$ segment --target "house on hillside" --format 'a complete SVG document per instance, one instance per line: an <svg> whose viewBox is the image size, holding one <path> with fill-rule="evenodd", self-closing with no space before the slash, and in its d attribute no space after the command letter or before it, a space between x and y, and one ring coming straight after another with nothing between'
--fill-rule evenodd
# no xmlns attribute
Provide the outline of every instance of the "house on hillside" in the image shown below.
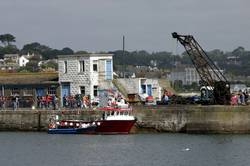
<svg viewBox="0 0 250 166"><path fill-rule="evenodd" d="M5 54L4 56L4 60L6 64L12 63L16 63L17 64L19 59L19 55L17 54Z"/></svg>
<svg viewBox="0 0 250 166"><path fill-rule="evenodd" d="M27 59L26 56L23 55L19 57L18 63L20 67L26 66L26 65L29 61L28 57Z"/></svg>
<svg viewBox="0 0 250 166"><path fill-rule="evenodd" d="M12 71L16 70L19 66L18 64L19 56L18 54L5 54L3 60L1 60L0 66L0 70L7 71Z"/></svg>
<svg viewBox="0 0 250 166"><path fill-rule="evenodd" d="M23 55L21 55L18 60L18 63L20 67L26 66L26 65L30 60L31 58L35 56L34 52L33 54L27 53L29 54Z"/></svg>
<svg viewBox="0 0 250 166"><path fill-rule="evenodd" d="M89 95L93 98L98 96L99 90L103 89L107 89L112 87L113 73L113 65L112 54L81 54L77 55L62 55L58 56L58 60L59 82L61 90L61 97L71 95L81 94L84 95Z"/></svg>

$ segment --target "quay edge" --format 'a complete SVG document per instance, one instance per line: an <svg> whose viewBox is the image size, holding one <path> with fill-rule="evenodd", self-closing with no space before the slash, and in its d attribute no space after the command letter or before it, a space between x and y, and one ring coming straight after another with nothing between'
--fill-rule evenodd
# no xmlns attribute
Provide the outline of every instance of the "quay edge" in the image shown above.
<svg viewBox="0 0 250 166"><path fill-rule="evenodd" d="M137 122L131 133L151 132L169 132L178 133L178 132L191 133L250 133L250 106L208 106L186 105L178 105L172 106L157 106L153 107L138 106L134 106L134 114L137 118ZM71 111L65 110L66 111L38 110L21 110L15 111L9 110L5 111L0 109L0 131L46 131L47 129L49 118L53 115L58 115L64 119L74 119L93 120L101 117L101 111L83 111L75 110Z"/></svg>

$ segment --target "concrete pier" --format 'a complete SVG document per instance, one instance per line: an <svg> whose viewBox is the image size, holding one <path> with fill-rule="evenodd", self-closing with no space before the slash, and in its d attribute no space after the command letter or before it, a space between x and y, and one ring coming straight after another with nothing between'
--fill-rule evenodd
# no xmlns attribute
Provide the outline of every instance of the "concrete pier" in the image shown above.
<svg viewBox="0 0 250 166"><path fill-rule="evenodd" d="M137 133L148 131L165 132L174 132L197 133L250 133L250 106L207 106L185 105L177 105L175 106L166 106L148 107L140 106L134 107L134 114L138 120L132 132ZM14 111L10 110L6 111L0 110L0 131L46 131L50 117L57 115L62 119L74 119L93 120L101 117L101 111L93 111L67 110L63 111L41 110L22 110Z"/></svg>

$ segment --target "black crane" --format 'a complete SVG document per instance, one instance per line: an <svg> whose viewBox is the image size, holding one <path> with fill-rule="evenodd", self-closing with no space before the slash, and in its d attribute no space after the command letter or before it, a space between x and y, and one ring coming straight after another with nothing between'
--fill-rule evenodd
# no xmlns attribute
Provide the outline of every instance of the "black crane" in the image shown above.
<svg viewBox="0 0 250 166"><path fill-rule="evenodd" d="M221 71L208 56L206 53L192 35L181 35L176 32L172 32L172 37L177 39L184 47L188 55L190 56L191 60L199 75L201 80L200 82L201 88L201 100L203 104L229 104L230 102L231 95L230 94L230 85L226 78L222 73Z"/></svg>

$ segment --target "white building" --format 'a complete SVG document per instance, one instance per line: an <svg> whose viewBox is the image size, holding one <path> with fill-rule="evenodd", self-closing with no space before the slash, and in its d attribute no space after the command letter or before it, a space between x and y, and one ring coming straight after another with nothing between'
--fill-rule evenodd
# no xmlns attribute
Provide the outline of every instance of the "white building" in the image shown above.
<svg viewBox="0 0 250 166"><path fill-rule="evenodd" d="M19 55L17 54L5 54L4 56L4 60L6 64L9 63L18 63Z"/></svg>
<svg viewBox="0 0 250 166"><path fill-rule="evenodd" d="M26 66L26 65L29 61L28 57L27 59L25 55L23 55L19 57L18 62L19 66L21 67Z"/></svg>
<svg viewBox="0 0 250 166"><path fill-rule="evenodd" d="M154 99L161 99L161 90L162 90L159 83L158 79L139 78L138 78L120 78L116 80L125 88L128 94L137 94L140 96L145 94L149 96L153 96Z"/></svg>
<svg viewBox="0 0 250 166"><path fill-rule="evenodd" d="M173 82L177 80L181 80L183 85L192 85L190 84L195 83L199 84L200 78L199 74L198 73L195 68L189 67L185 67L187 68L179 68L172 71L169 76L169 80ZM214 78L216 78L215 74L211 71L213 79ZM223 70L220 70L221 73L223 73ZM215 72L217 71L219 70L215 70Z"/></svg>
<svg viewBox="0 0 250 166"><path fill-rule="evenodd" d="M91 98L98 96L98 90L110 88L112 85L113 74L113 69L112 54L82 54L78 55L62 55L58 56L59 81L61 88L61 96L74 95L78 94L89 95L91 96Z"/></svg>

